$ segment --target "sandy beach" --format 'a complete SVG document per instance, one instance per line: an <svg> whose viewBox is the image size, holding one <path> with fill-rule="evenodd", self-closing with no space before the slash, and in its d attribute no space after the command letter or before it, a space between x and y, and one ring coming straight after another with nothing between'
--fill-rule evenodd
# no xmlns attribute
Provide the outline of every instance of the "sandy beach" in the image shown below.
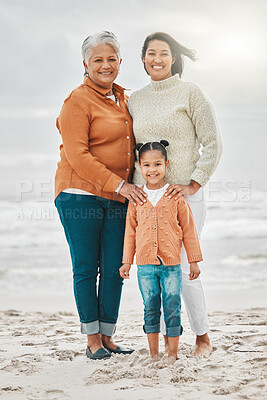
<svg viewBox="0 0 267 400"><path fill-rule="evenodd" d="M1 337L0 354L0 398L4 400L12 399L39 400L89 399L100 400L108 399L123 400L155 400L165 398L172 400L180 398L185 400L214 399L267 399L267 392L265 387L267 356L265 350L267 342L266 337L266 308L253 308L241 311L219 312L214 311L209 314L211 329L210 334L214 350L209 358L190 357L194 337L183 312L184 332L180 347L179 358L174 365L161 369L157 363L151 365L149 362L146 338L142 330L142 313L131 309L128 311L124 308L121 313L115 338L118 343L134 347L136 351L129 356L123 355L112 355L110 360L92 361L85 357L85 337L80 334L78 318L75 312L56 312L20 311L12 309L0 312L0 333ZM163 358L163 344L161 340L161 354Z"/></svg>
<svg viewBox="0 0 267 400"><path fill-rule="evenodd" d="M267 252L266 241L266 191L253 193L259 207L252 210L249 203L236 203L208 204L207 220L203 231L202 244L205 260L201 267L201 278L204 288L211 330L210 335L214 351L208 359L190 357L194 342L194 336L189 327L187 316L183 308L182 321L184 328L178 359L173 366L161 370L157 364L150 365L146 338L142 330L143 308L136 277L136 267L132 269L131 278L124 286L119 319L115 338L116 342L137 349L131 356L113 355L108 361L91 361L85 356L86 338L81 334L72 289L72 274L69 252L62 228L52 204L48 204L53 219L18 219L18 205L11 202L2 202L0 209L2 226L0 261L0 400L89 400L156 400L160 399L177 400L241 399L262 400L267 398L265 385L267 356L266 352L267 310L261 307L266 305ZM43 211L43 203L23 203L23 212L30 210ZM161 355L163 356L163 342L161 338Z"/></svg>

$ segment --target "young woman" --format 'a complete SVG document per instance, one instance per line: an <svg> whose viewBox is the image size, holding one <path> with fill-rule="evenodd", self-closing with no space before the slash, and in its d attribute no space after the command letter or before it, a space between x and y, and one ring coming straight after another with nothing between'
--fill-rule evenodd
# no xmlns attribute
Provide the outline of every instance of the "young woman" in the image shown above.
<svg viewBox="0 0 267 400"><path fill-rule="evenodd" d="M217 167L222 151L222 143L213 106L207 96L195 83L183 81L181 77L183 70L183 57L186 56L193 60L195 59L194 51L187 49L166 33L158 32L148 36L144 42L142 50L142 60L145 70L151 76L151 83L131 95L128 105L129 111L133 119L134 134L137 142L159 141L163 136L169 141L170 145L169 157L170 165L166 173L166 180L170 183L165 195L170 198L184 195L193 212L195 223L199 237L203 226L206 208L203 188ZM188 280L189 265L186 259L184 249L182 250L183 289L182 293L191 326L196 335L196 347L193 354L207 356L212 352L208 334L209 326L203 290L200 279ZM133 182L140 185L144 183L141 173L136 164ZM165 334L165 344L168 348L168 339ZM162 327L164 334L166 330L163 322Z"/></svg>

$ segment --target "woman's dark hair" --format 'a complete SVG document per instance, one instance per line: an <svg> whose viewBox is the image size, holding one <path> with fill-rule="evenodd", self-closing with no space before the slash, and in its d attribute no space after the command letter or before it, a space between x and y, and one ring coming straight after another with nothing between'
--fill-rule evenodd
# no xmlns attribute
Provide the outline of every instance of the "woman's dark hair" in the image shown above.
<svg viewBox="0 0 267 400"><path fill-rule="evenodd" d="M155 150L160 151L165 159L166 162L167 160L167 154L166 147L169 146L169 142L165 140L161 140L160 142L150 142L144 143L146 144L140 143L136 144L136 149L138 152L138 159L139 163L142 156L145 152Z"/></svg>
<svg viewBox="0 0 267 400"><path fill-rule="evenodd" d="M146 69L144 60L145 56L148 46L149 42L154 40L158 40L166 42L169 46L171 50L172 55L175 60L171 68L172 76L178 73L181 78L184 66L184 56L186 56L193 61L197 61L195 50L189 49L183 46L179 43L170 35L166 33L162 32L155 32L146 37L142 48L142 52L141 57L144 64L144 67L147 73L148 73Z"/></svg>

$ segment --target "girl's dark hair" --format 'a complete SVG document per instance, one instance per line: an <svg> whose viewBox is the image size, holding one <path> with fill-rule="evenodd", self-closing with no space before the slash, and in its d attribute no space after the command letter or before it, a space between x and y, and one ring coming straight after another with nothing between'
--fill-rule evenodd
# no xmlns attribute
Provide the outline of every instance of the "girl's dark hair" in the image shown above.
<svg viewBox="0 0 267 400"><path fill-rule="evenodd" d="M144 68L148 74L145 64L144 60L145 56L148 46L149 42L153 40L158 40L166 42L169 46L171 50L172 55L175 61L172 65L171 70L173 76L178 73L181 78L184 66L184 56L188 57L193 61L197 61L195 50L189 49L185 47L179 43L170 35L166 33L162 32L155 32L146 37L142 48L142 52L141 57L144 64Z"/></svg>
<svg viewBox="0 0 267 400"><path fill-rule="evenodd" d="M166 147L169 146L169 142L165 140L161 140L160 142L150 142L144 143L146 144L140 143L136 144L136 149L138 152L138 160L140 163L140 160L143 154L148 151L156 150L161 152L165 159L166 162L167 160L167 154Z"/></svg>

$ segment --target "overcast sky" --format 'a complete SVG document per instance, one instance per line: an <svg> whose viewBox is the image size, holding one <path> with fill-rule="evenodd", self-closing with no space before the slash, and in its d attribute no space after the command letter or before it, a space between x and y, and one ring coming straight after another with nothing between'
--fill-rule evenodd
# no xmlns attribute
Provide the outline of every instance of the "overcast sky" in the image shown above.
<svg viewBox="0 0 267 400"><path fill-rule="evenodd" d="M185 68L184 79L197 81L211 96L220 110L247 108L251 111L263 111L267 104L266 79L267 57L267 2L263 0L190 0L186 1L172 0L115 0L111 1L69 0L0 0L1 56L1 115L11 107L13 113L16 108L29 108L52 110L60 105L63 98L70 90L81 82L83 72L80 49L83 39L91 33L100 30L112 30L120 40L123 57L122 72L117 82L134 89L141 86L148 80L139 59L142 43L147 34L159 30L168 32L183 44L196 50L200 61L193 64L189 59Z"/></svg>
<svg viewBox="0 0 267 400"><path fill-rule="evenodd" d="M25 145L31 147L33 134L35 146L40 144L39 152L51 149L51 154L57 154L58 150L49 135L55 135L54 121L67 94L82 82L83 76L81 49L82 41L91 33L102 30L111 30L116 34L121 44L123 63L117 82L127 88L136 89L149 82L140 60L141 47L146 36L155 31L165 31L171 34L183 45L196 50L199 61L193 63L189 59L186 63L183 79L196 82L208 93L216 108L226 145L225 155L230 171L232 167L231 160L235 156L241 139L252 152L256 163L253 167L258 168L263 158L263 149L266 143L267 81L266 77L267 65L267 0L111 0L94 1L86 0L0 0L0 30L1 50L0 99L0 122L1 126L0 153L14 151L14 144L19 143L21 152L25 151ZM259 145L259 149L249 141L254 133L261 134L265 141L263 146ZM240 169L244 168L241 159L243 149L240 153ZM47 135L46 143L43 136L44 128ZM230 135L234 135L233 142L229 142ZM32 145L32 152L38 151ZM35 122L29 123L30 118Z"/></svg>

